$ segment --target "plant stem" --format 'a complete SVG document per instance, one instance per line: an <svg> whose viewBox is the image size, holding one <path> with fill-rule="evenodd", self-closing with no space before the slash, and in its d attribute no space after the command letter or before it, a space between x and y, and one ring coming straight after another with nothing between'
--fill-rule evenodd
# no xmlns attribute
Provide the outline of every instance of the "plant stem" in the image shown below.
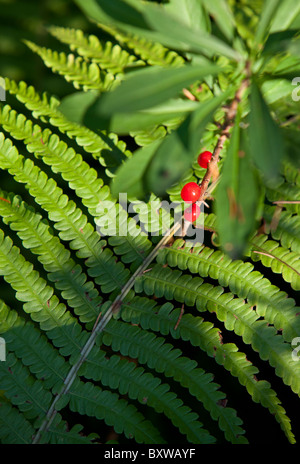
<svg viewBox="0 0 300 464"><path fill-rule="evenodd" d="M134 273L110 306L96 324L81 352L79 359L72 367L69 372L60 391L55 397L42 424L33 439L32 444L38 444L42 433L48 430L57 412L55 408L57 403L62 396L68 393L77 375L79 369L88 356L95 344L96 338L104 329L114 314L119 312L123 301L126 296L133 287L137 277L141 276L156 257L159 251L168 244L173 236L182 226L182 220L178 220L168 231L146 258L138 269ZM221 133L210 162L206 173L201 183L201 193L199 201L203 201L215 186L217 181L212 184L210 189L209 184L217 168L219 157L225 142L230 135L230 130L233 126L239 103L243 93L250 83L247 77L241 84L227 111L226 118Z"/></svg>

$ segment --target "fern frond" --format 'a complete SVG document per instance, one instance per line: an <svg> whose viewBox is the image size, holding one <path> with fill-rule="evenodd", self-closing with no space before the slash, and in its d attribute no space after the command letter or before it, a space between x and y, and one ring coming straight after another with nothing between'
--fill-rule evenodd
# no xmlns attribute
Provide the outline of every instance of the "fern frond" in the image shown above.
<svg viewBox="0 0 300 464"><path fill-rule="evenodd" d="M17 409L7 402L2 402L0 399L0 406L1 410L0 419L0 439L2 444L31 444L31 439L34 433L34 429L32 425Z"/></svg>
<svg viewBox="0 0 300 464"><path fill-rule="evenodd" d="M219 389L219 385L212 382L212 375L197 367L197 363L185 357L181 356L181 351L173 348L171 344L166 344L163 338L158 338L153 334L137 327L129 326L116 320L112 320L105 330L101 341L106 345L111 346L114 351L120 351L123 356L129 356L137 360L142 364L147 364L150 368L162 373L167 377L172 377L184 387L188 388L191 394L201 401L206 409L210 412L212 418L219 422L220 429L224 431L226 439L233 443L244 443L248 441L243 437L244 431L240 426L242 422L238 417L235 410L227 407L225 408L220 405L221 400L224 400L225 396ZM121 380L122 386L124 381L124 375Z"/></svg>
<svg viewBox="0 0 300 464"><path fill-rule="evenodd" d="M188 440L192 443L212 443L216 440L202 427L202 423L198 421L198 415L191 411L170 389L169 385L161 382L159 378L155 377L150 373L144 373L144 369L140 367L136 369L132 362L126 361L121 359L117 356L113 356L108 360L104 358L104 352L101 360L96 352L94 359L89 356L89 358L80 374L97 381L101 380L101 383L108 386L113 389L119 388L121 394L127 394L130 399L137 400L142 404L146 404L155 409L159 413L164 413L180 431L182 434L186 435Z"/></svg>
<svg viewBox="0 0 300 464"><path fill-rule="evenodd" d="M51 393L43 388L43 383L39 380L35 380L33 381L27 368L19 361L16 358L12 353L9 353L5 362L0 362L0 379L1 387L5 392L5 397L10 400L12 404L18 408L23 414L26 419L35 421L44 416L46 413L51 400Z"/></svg>
<svg viewBox="0 0 300 464"><path fill-rule="evenodd" d="M49 343L44 335L29 321L25 322L25 320L18 315L16 311L10 309L4 303L0 301L0 333L4 335L8 352L14 353L30 371L34 375L43 383L43 387L47 390L51 389L55 392L59 385L63 384L66 375L68 371L68 366L64 358ZM1 406L0 423L3 422L4 431L0 425L0 432L1 442L15 443L20 444L25 443L30 444L34 435L34 429L16 409L12 408L12 404L0 402ZM87 437L82 436L78 433L81 428L80 426L74 426L71 430L67 430L67 425L58 414L54 422L50 427L46 435L48 443L91 443L96 436L95 434L91 434ZM12 386L8 388L18 388L19 383L17 381L17 386ZM9 373L13 370L9 366ZM30 400L25 400L30 404ZM5 367L6 362L2 365ZM11 378L12 383L15 381Z"/></svg>
<svg viewBox="0 0 300 464"><path fill-rule="evenodd" d="M3 231L0 231L0 273L11 286L15 290L17 299L24 302L23 307L24 311L30 315L32 319L40 324L41 329L47 331L48 336L52 339L55 345L65 349L70 354L79 351L85 338L77 321L67 310L65 306L58 299L53 293L53 289L39 276L38 272L34 270L32 265L19 253L19 249L12 245L12 240L8 237L4 237ZM76 334L76 343L74 338Z"/></svg>
<svg viewBox="0 0 300 464"><path fill-rule="evenodd" d="M278 223L272 227L272 220L276 211L276 207L274 206L265 205L263 215L266 221L268 229L274 240L280 241L282 246L300 254L300 217L288 211L282 210L280 212Z"/></svg>
<svg viewBox="0 0 300 464"><path fill-rule="evenodd" d="M23 364L29 368L30 372L43 382L44 387L49 390L51 389L56 390L60 384L62 384L68 371L68 364L62 356L53 347L49 342L45 335L40 332L30 321L26 321L18 313L7 306L0 299L0 333L4 335L8 351L14 353L17 358L22 359Z"/></svg>
<svg viewBox="0 0 300 464"><path fill-rule="evenodd" d="M98 134L83 126L69 121L58 109L60 102L56 97L49 97L45 92L40 96L32 86L28 86L23 80L18 84L12 80L5 78L6 90L13 95L24 104L31 111L34 118L41 119L43 122L48 121L53 126L58 128L61 133L65 134L71 139L75 139L77 144L84 149L87 153L91 153L106 169L107 175L112 176L116 168L120 165L123 160L132 155L130 151L126 149L126 144L122 141L114 134L103 132L103 131Z"/></svg>
<svg viewBox="0 0 300 464"><path fill-rule="evenodd" d="M9 170L19 182L26 184L29 191L37 203L41 205L48 213L50 220L55 222L55 228L60 231L59 235L62 240L70 241L70 248L78 250L77 257L87 259L86 263L89 268L88 274L95 278L96 283L100 284L103 291L107 293L123 286L128 279L129 271L125 269L124 265L119 262L116 263L112 252L108 249L103 249L105 242L101 241L99 235L83 214L76 206L74 202L68 200L68 198L56 184L53 179L48 179L45 173L35 166L30 159L25 159L19 155L16 149L11 143L9 139L4 139L3 134L0 134L0 168Z"/></svg>
<svg viewBox="0 0 300 464"><path fill-rule="evenodd" d="M134 139L137 145L141 146L145 146L149 145L157 140L164 138L167 134L167 130L165 126L163 125L155 125L154 127L147 130L133 131L130 132L130 134Z"/></svg>
<svg viewBox="0 0 300 464"><path fill-rule="evenodd" d="M120 399L117 394L107 390L103 390L89 382L83 383L75 381L70 392L70 402L69 404L71 411L75 412L102 420L104 419L107 424L113 426L118 434L124 433L127 438L134 438L139 443L146 443L151 444L165 443L158 431L133 405L129 405L124 399Z"/></svg>
<svg viewBox="0 0 300 464"><path fill-rule="evenodd" d="M167 264L172 267L177 267L181 270L188 270L194 274L199 274L202 278L209 277L218 281L221 286L229 287L231 292L242 298L246 298L249 304L256 307L256 311L258 315L265 318L268 323L274 324L277 330L282 330L283 339L289 342L296 337L300 329L300 322L297 316L299 309L295 305L295 301L288 297L286 293L281 291L275 286L259 272L255 270L253 264L239 260L231 260L226 254L219 250L215 251L208 247L201 245L193 247L182 240L176 240L172 246L164 249L158 255L157 259L160 264Z"/></svg>
<svg viewBox="0 0 300 464"><path fill-rule="evenodd" d="M138 60L135 55L130 54L125 50L121 48L118 44L114 45L109 41L103 43L94 35L87 35L81 30L77 29L52 26L48 29L52 36L56 37L61 42L70 46L70 49L77 52L81 56L98 64L99 64L100 68L110 72L113 74L124 72L125 69L140 66L144 66L145 64L142 60Z"/></svg>
<svg viewBox="0 0 300 464"><path fill-rule="evenodd" d="M88 63L81 57L75 57L73 53L67 55L63 52L53 51L44 47L41 47L27 40L25 42L27 46L41 57L46 66L64 77L66 81L71 82L76 89L82 89L85 91L95 89L102 92L112 89L117 83L114 78L113 74L102 71L96 63Z"/></svg>
<svg viewBox="0 0 300 464"><path fill-rule="evenodd" d="M136 324L140 324L143 329L148 329L168 335L169 334L175 339L181 338L182 340L190 342L194 346L198 346L218 363L231 373L233 376L237 377L241 385L245 386L249 394L252 398L254 402L258 402L264 407L268 408L271 414L275 415L277 421L291 443L295 443L295 438L291 430L290 420L286 415L285 411L277 397L275 392L270 388L270 384L263 380L257 380L258 369L249 361L244 353L240 352L235 344L231 343L223 344L220 330L214 326L211 322L204 321L202 317L196 317L189 313L181 315L181 309L173 309L173 304L167 303L160 307L155 302L146 298L136 297L132 300L124 303L120 315L124 321ZM179 317L181 322L178 324Z"/></svg>
<svg viewBox="0 0 300 464"><path fill-rule="evenodd" d="M268 240L268 235L261 234L250 240L250 248L247 254L254 261L260 260L264 266L269 267L275 273L281 274L284 280L289 283L294 290L300 290L300 254L280 246L278 242L273 240Z"/></svg>
<svg viewBox="0 0 300 464"><path fill-rule="evenodd" d="M137 398L144 404L142 398L147 397L149 406L153 406L158 412L164 412L180 429L182 433L186 433L192 443L194 439L198 442L211 442L212 438L204 429L187 407L183 407L181 402L173 393L169 392L169 387L162 384L150 374L144 375L141 369L134 369L134 364L111 358L107 360L104 352L95 350L90 354L79 375L96 380L100 380L103 385L108 385L113 388L120 384L119 389L124 396L124 388L132 400ZM38 372L38 376L45 379L45 385L52 387L59 381L63 383L66 373L66 365L61 363L61 359L41 337L40 333L30 324L26 324L18 317L18 323L13 325L14 330L6 331L6 338L10 348L19 353L24 363L30 366L31 372ZM21 338L16 336L22 327ZM3 329L0 324L0 334ZM5 314L1 314L4 320ZM42 359L40 353L44 353Z"/></svg>
<svg viewBox="0 0 300 464"><path fill-rule="evenodd" d="M150 42L149 40L130 33L122 32L106 25L98 24L101 28L113 36L122 46L126 46L128 49L133 51L135 55L140 56L142 60L147 62L149 65L170 66L182 66L186 61L176 52L165 47L159 43Z"/></svg>
<svg viewBox="0 0 300 464"><path fill-rule="evenodd" d="M49 279L61 293L62 297L67 301L69 307L73 308L75 312L83 323L89 323L94 322L99 313L102 300L97 290L94 286L93 282L89 281L86 275L79 264L76 264L70 256L70 251L67 250L57 237L53 236L48 225L42 221L42 217L17 197L6 194L0 190L0 194L2 201L0 201L0 213L5 223L9 225L12 230L16 232L21 239L24 247L28 249L33 253L39 255L39 260L48 274Z"/></svg>
<svg viewBox="0 0 300 464"><path fill-rule="evenodd" d="M52 389L54 395L63 384L68 372L68 364L62 356L49 343L44 335L34 327L31 322L25 322L15 311L11 311L7 306L0 302L0 333L4 333L8 348L8 350L13 352L22 359L23 364L28 367L31 373L35 374L38 378L43 380L43 385L48 389ZM53 440L66 441L77 439L74 429L71 434L65 432L65 424L61 419L56 416L51 424L49 429L42 434L41 440L53 442ZM141 415L137 413L135 408L129 405L122 399L124 414L128 411L132 414L132 420L137 422L137 427L141 429L140 434L144 427L153 433L154 429L150 424L141 421ZM92 359L89 363L96 361L98 366L100 357L106 354L95 349L90 355ZM104 418L108 423L110 414L108 405L103 404ZM61 404L55 407L60 408L68 403L69 399L69 395L61 398ZM111 423L118 429L120 418L115 417L116 422ZM11 380L11 384L10 388L15 392L14 379L8 376ZM86 437L85 441L93 439L94 435ZM0 383L5 387L5 391L9 387L4 383ZM76 342L72 341L76 352ZM3 368L7 363L2 363ZM118 399L115 403L120 404ZM49 409L49 403L46 408ZM125 430L127 426L125 423Z"/></svg>
<svg viewBox="0 0 300 464"><path fill-rule="evenodd" d="M61 414L57 414L53 422L50 426L48 430L42 435L40 443L61 444L92 444L99 439L99 435L95 433L92 433L87 436L83 436L83 425L77 424L70 428L69 427L68 423L62 420Z"/></svg>
<svg viewBox="0 0 300 464"><path fill-rule="evenodd" d="M41 157L45 163L50 166L54 173L58 173L68 182L71 189L75 190L76 194L83 200L83 204L87 207L90 213L96 219L100 214L98 210L99 204L104 201L109 201L114 204L115 200L111 197L108 186L103 187L103 181L98 177L97 172L86 163L79 154L69 147L48 129L42 131L41 127L33 124L30 120L12 110L6 105L0 112L0 121L7 132L18 140L23 140L29 152L33 152L36 157ZM109 243L114 246L115 252L121 255L122 259L125 263L133 262L137 265L141 263L151 247L151 243L136 225L134 219L128 217L128 215L119 205L115 205L114 213L115 215L114 219L116 227L116 236L109 238ZM129 233L120 232L125 228Z"/></svg>
<svg viewBox="0 0 300 464"><path fill-rule="evenodd" d="M227 330L232 330L238 335L242 336L243 340L246 344L251 344L252 348L259 353L260 357L264 360L268 360L275 369L277 374L282 377L283 381L293 389L296 393L300 394L300 366L296 366L291 356L291 349L290 344L284 342L281 336L276 335L276 330L267 325L266 321L260 320L258 315L251 305L247 304L242 300L234 297L229 293L224 293L222 288L203 283L202 279L185 276L179 271L174 271L157 265L148 273L139 279L140 283L135 286L139 292L141 282L147 295L154 294L158 297L164 296L168 299L175 299L190 306L195 305L198 310L202 311L206 309L211 312L215 312L219 320L223 321Z"/></svg>

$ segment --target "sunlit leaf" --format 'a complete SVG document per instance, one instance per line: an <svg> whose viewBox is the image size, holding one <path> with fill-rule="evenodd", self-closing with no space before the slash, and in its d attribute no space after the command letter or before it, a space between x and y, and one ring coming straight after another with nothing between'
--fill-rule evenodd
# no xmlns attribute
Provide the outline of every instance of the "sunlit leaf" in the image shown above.
<svg viewBox="0 0 300 464"><path fill-rule="evenodd" d="M270 29L272 21L281 2L281 0L268 0L264 2L263 8L258 25L256 30L255 37L255 45L259 48L257 49L261 49L264 41Z"/></svg>
<svg viewBox="0 0 300 464"><path fill-rule="evenodd" d="M93 106L87 110L84 118L84 122L87 127L94 129L101 127L119 134L127 134L132 131L138 131L153 128L154 125L161 124L165 124L175 119L184 117L199 106L199 103L191 101L178 99L172 99L167 102L148 109L130 113L118 113L112 114L109 118L101 117L101 115L95 111Z"/></svg>
<svg viewBox="0 0 300 464"><path fill-rule="evenodd" d="M208 75L219 73L220 68L215 65L210 63L203 59L202 64L192 65L187 65L177 68L163 68L154 66L136 71L121 83L114 91L104 94L94 103L92 108L94 114L110 115L116 113L128 113L145 109L158 105L176 96L181 92L183 88Z"/></svg>
<svg viewBox="0 0 300 464"><path fill-rule="evenodd" d="M145 181L144 177L150 162L155 153L161 141L156 141L145 147L138 149L131 158L121 165L111 183L111 191L113 196L117 197L119 193L126 193L129 199L143 198L145 191Z"/></svg>
<svg viewBox="0 0 300 464"><path fill-rule="evenodd" d="M95 90L91 90L87 92L82 91L82 92L78 91L63 98L59 107L59 109L70 121L81 123L83 119L84 115L88 108L95 100L98 96L99 92Z"/></svg>
<svg viewBox="0 0 300 464"><path fill-rule="evenodd" d="M203 7L203 2L200 0L172 0L168 3L164 4L165 10L174 16L182 22L195 30L198 30L204 32L210 32L211 26L209 17L207 13Z"/></svg>
<svg viewBox="0 0 300 464"><path fill-rule="evenodd" d="M220 29L228 40L232 40L234 34L235 26L235 21L234 16L226 0L213 0L215 1L207 0L203 0L203 5L204 3L205 8L212 17Z"/></svg>
<svg viewBox="0 0 300 464"><path fill-rule="evenodd" d="M250 151L252 158L257 166L263 174L266 180L275 180L279 174L280 167L285 151L282 135L279 128L271 116L269 108L262 96L261 92L255 82L253 82L250 91L250 102L249 133Z"/></svg>
<svg viewBox="0 0 300 464"><path fill-rule="evenodd" d="M202 55L210 56L214 54L223 55L234 60L240 60L241 56L238 52L216 37L206 33L200 33L199 30L187 25L184 21L178 20L175 15L170 14L160 5L149 3L144 3L133 0L117 0L113 2L109 0L76 0L76 2L83 10L86 14L96 21L115 25L125 31L133 33L144 37L155 42L159 42L168 47L187 52L193 52Z"/></svg>
<svg viewBox="0 0 300 464"><path fill-rule="evenodd" d="M273 19L271 27L269 32L283 31L287 29L292 25L294 20L300 15L300 4L298 0L285 0L281 1L279 6Z"/></svg>
<svg viewBox="0 0 300 464"><path fill-rule="evenodd" d="M170 186L180 179L191 165L195 158L201 146L201 139L205 131L207 125L211 120L214 113L222 102L224 102L230 90L221 95L201 104L197 110L190 114L180 126L167 137L163 140L149 166L146 177L148 189L158 195L163 195Z"/></svg>

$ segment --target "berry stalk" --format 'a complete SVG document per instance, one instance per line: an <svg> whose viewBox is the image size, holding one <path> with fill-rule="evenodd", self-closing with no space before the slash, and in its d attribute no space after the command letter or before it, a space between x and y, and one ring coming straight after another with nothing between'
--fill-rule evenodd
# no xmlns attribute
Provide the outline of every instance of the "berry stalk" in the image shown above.
<svg viewBox="0 0 300 464"><path fill-rule="evenodd" d="M206 172L200 184L201 192L200 196L198 201L202 201L205 199L208 187L212 177L215 181L219 175L215 174L218 173L218 164L219 158L225 142L230 136L230 131L234 124L234 122L237 112L238 106L241 100L243 94L246 89L249 85L249 78L244 79L241 84L241 85L237 91L234 98L231 103L227 110L225 122L224 122L221 133L216 146L214 150Z"/></svg>

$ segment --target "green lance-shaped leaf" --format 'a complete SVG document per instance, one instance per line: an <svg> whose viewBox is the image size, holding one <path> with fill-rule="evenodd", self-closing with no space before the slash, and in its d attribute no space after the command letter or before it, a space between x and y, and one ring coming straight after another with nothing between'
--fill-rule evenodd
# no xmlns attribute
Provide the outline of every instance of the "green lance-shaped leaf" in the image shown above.
<svg viewBox="0 0 300 464"><path fill-rule="evenodd" d="M59 106L59 111L61 111L64 115L69 120L80 124L81 123L85 113L91 104L94 102L98 95L98 91L94 90L87 91L78 91L63 98ZM98 128L100 127L98 124Z"/></svg>
<svg viewBox="0 0 300 464"><path fill-rule="evenodd" d="M238 60L241 58L238 52L230 47L226 43L214 36L206 33L199 32L198 28L193 28L176 19L175 16L168 14L158 5L149 3L143 6L143 13L146 20L153 30L158 32L166 46L184 51L189 51L210 57L215 54L221 55L234 60Z"/></svg>
<svg viewBox="0 0 300 464"><path fill-rule="evenodd" d="M280 166L285 154L285 146L280 128L276 124L271 116L270 111L256 83L253 81L251 86L250 95L250 113L249 120L250 124L248 129L249 133L249 147L250 153L256 165L264 175L266 181L276 180L279 175Z"/></svg>
<svg viewBox="0 0 300 464"><path fill-rule="evenodd" d="M235 27L235 21L234 16L226 0L213 0L215 1L207 0L201 0L206 10L214 19L219 29L220 29L227 39L231 41L233 39Z"/></svg>
<svg viewBox="0 0 300 464"><path fill-rule="evenodd" d="M182 118L199 107L199 103L194 101L186 100L179 98L172 98L166 102L151 108L134 112L126 113L115 113L110 116L109 119L105 116L101 117L101 114L95 113L94 108L89 109L90 103L87 99L82 101L85 106L76 113L82 118L84 125L92 129L98 129L100 126L102 130L108 130L114 133L127 135L132 132L147 130L153 130L154 125L165 125L170 121L174 121L175 118ZM60 109L69 119L76 122L81 122L75 120L76 112L72 115L70 111L66 112L61 105ZM72 96L64 97L71 103ZM76 94L74 94L74 102L76 102Z"/></svg>
<svg viewBox="0 0 300 464"><path fill-rule="evenodd" d="M180 126L167 137L163 139L148 168L146 175L146 181L148 190L159 196L161 195L176 182L177 182L184 172L188 171L199 151L202 137L207 125L211 120L214 113L229 95L230 89L219 96L212 99L200 105L198 110L191 113L183 122Z"/></svg>
<svg viewBox="0 0 300 464"><path fill-rule="evenodd" d="M171 0L169 3L163 4L164 9L179 20L184 23L188 26L196 30L204 32L210 32L211 26L209 16L203 7L201 0Z"/></svg>
<svg viewBox="0 0 300 464"><path fill-rule="evenodd" d="M158 195L163 194L191 165L194 160L199 148L201 136L216 110L228 95L228 91L221 95L210 100L200 105L196 111L191 112L179 127L164 139L156 141L147 146L136 151L132 158L131 158L118 169L111 185L112 194L116 196L121 192L126 192L129 197L136 198L142 198L147 192L151 191Z"/></svg>
<svg viewBox="0 0 300 464"><path fill-rule="evenodd" d="M297 37L298 33L298 29L289 29L291 30L286 30L275 32L270 34L267 39L262 53L262 56L268 55L272 55L285 52L293 53L297 55L297 52L299 48L299 38ZM275 78L276 80L276 75L270 75L270 79Z"/></svg>
<svg viewBox="0 0 300 464"><path fill-rule="evenodd" d="M272 21L270 32L284 31L292 26L294 21L300 14L300 4L298 0L286 0L281 2Z"/></svg>
<svg viewBox="0 0 300 464"><path fill-rule="evenodd" d="M238 114L235 124L231 140L222 172L222 176L216 192L216 206L217 227L222 248L234 259L240 258L247 244L247 240L254 229L260 198L258 178L249 158L244 138L245 134L241 133L240 122L240 118Z"/></svg>
<svg viewBox="0 0 300 464"><path fill-rule="evenodd" d="M191 85L192 83L209 75L216 75L220 70L220 68L204 59L201 64L193 65L187 65L177 68L164 68L157 66L150 67L136 71L128 76L114 91L108 93L97 99L88 111L87 118L90 113L92 117L96 118L100 116L109 116L115 113L129 113L153 107L167 101L171 98L176 97L184 87Z"/></svg>
<svg viewBox="0 0 300 464"><path fill-rule="evenodd" d="M256 47L255 48L259 50L262 49L263 43L269 32L271 25L273 19L281 3L281 0L265 0L259 22L256 31L254 41Z"/></svg>
<svg viewBox="0 0 300 464"><path fill-rule="evenodd" d="M139 149L135 152L134 156L125 163L121 165L111 183L111 192L113 196L117 197L119 193L127 193L128 198L131 199L141 198L145 195L144 176L150 161L156 152L161 140L154 142L147 146Z"/></svg>
<svg viewBox="0 0 300 464"><path fill-rule="evenodd" d="M168 47L187 52L193 52L201 55L210 56L214 54L222 55L234 60L238 60L241 58L238 52L216 37L206 33L202 33L188 25L183 21L179 20L160 5L134 0L100 0L76 0L76 2L85 13L94 20L98 22L113 25L122 30L139 35L154 42L159 42Z"/></svg>

